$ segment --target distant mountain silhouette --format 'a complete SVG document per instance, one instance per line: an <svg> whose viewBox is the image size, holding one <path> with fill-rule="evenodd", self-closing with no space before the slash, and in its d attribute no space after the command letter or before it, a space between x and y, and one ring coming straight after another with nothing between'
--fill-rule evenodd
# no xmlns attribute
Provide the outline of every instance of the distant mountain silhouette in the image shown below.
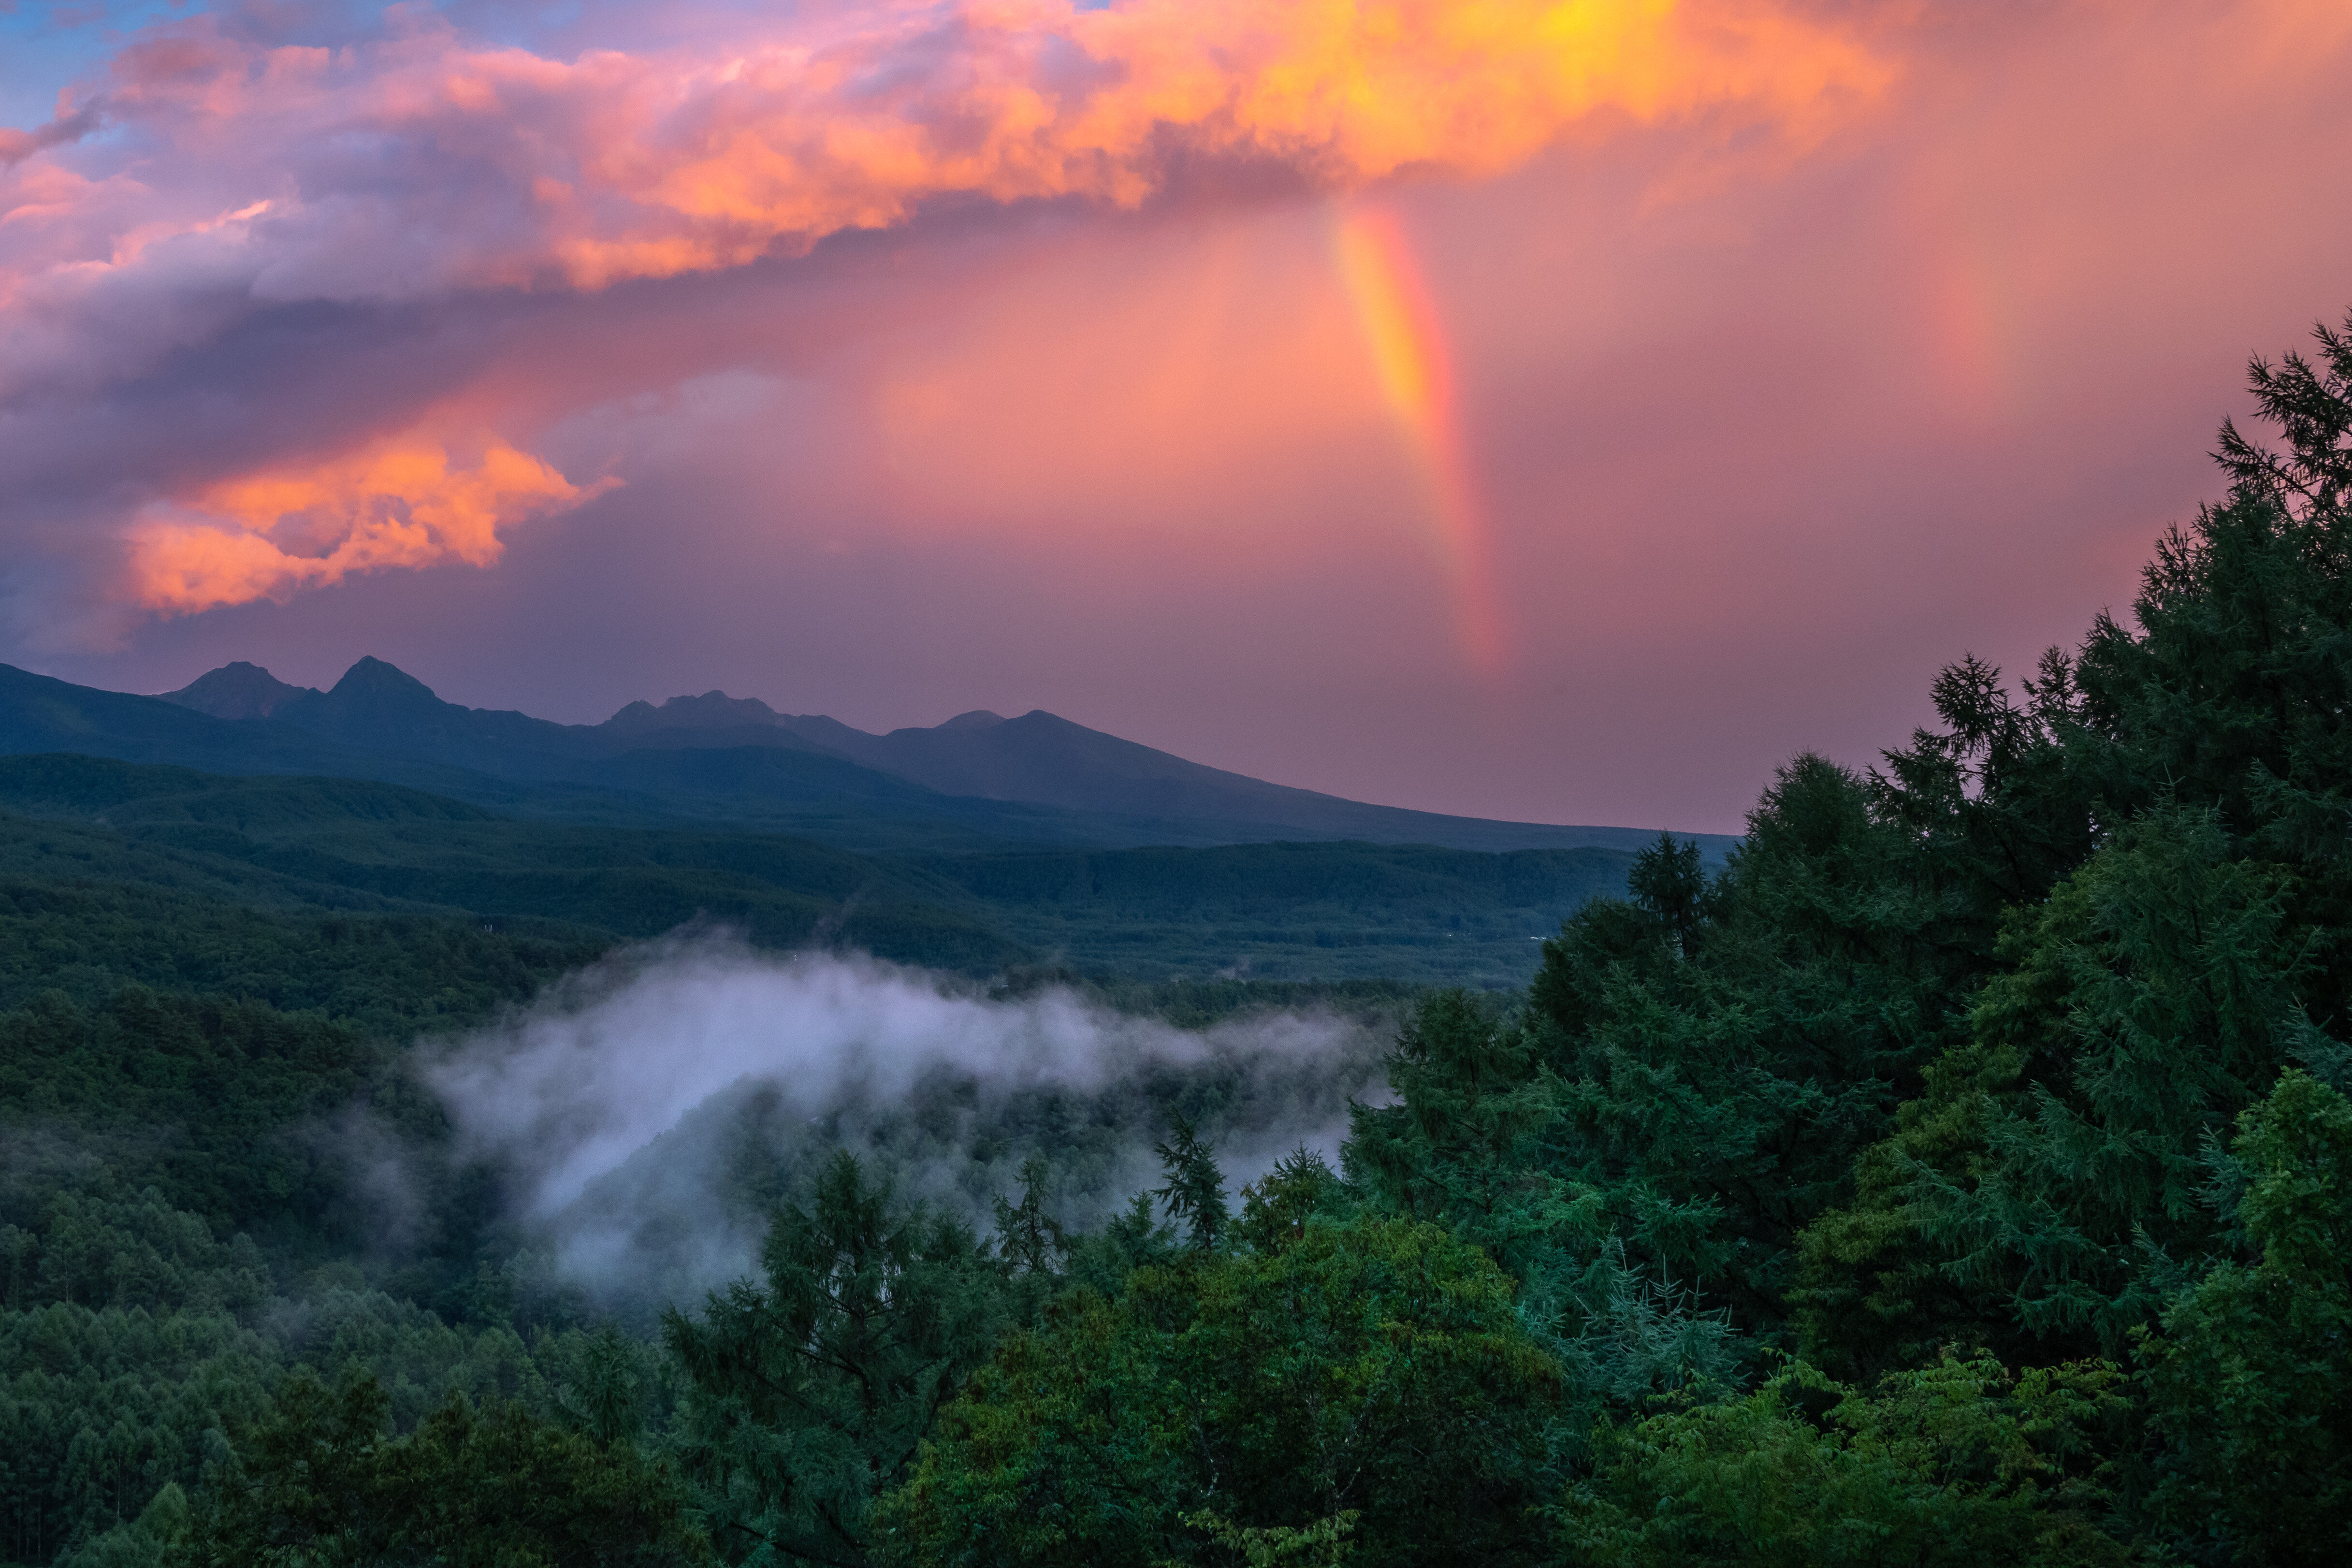
<svg viewBox="0 0 2352 1568"><path fill-rule="evenodd" d="M735 730L778 726L783 719L765 703L756 699L733 699L716 689L696 696L675 697L657 706L643 700L630 702L598 728L614 735L651 734L679 731Z"/></svg>
<svg viewBox="0 0 2352 1568"><path fill-rule="evenodd" d="M227 719L271 718L345 744L421 758L506 778L574 779L586 761L614 757L642 747L665 750L748 745L802 751L821 750L777 725L778 716L757 700L731 700L719 693L673 700L659 709L635 702L602 726L566 725L514 711L469 708L444 701L427 685L385 661L363 657L329 690L288 686L257 667L241 661L212 671L161 700Z"/></svg>
<svg viewBox="0 0 2352 1568"><path fill-rule="evenodd" d="M266 718L230 722L162 699L98 690L0 664L0 750L9 753L76 752L143 763L163 763L219 772L350 773L359 761L349 751L306 731ZM207 689L219 692L226 681Z"/></svg>
<svg viewBox="0 0 2352 1568"><path fill-rule="evenodd" d="M377 664L340 696L288 687L306 699L292 710L383 747L352 744L275 717L227 721L190 708L185 701L211 701L235 711L236 681L263 688L242 671L161 698L105 691L0 665L0 756L99 757L236 776L297 775L394 783L520 818L623 826L731 825L794 834L873 853L960 852L1043 845L1088 847L1230 841L1222 837L1034 805L952 797L782 738L782 747L698 749L667 761L658 749L615 751L617 738L598 735L599 727L569 726L445 704L390 665ZM491 743L500 732L520 732L534 744L502 752ZM448 757L483 756L503 765L499 773L461 766Z"/></svg>
<svg viewBox="0 0 2352 1568"><path fill-rule="evenodd" d="M277 680L268 670L241 659L210 671L179 691L163 694L161 700L223 720L247 720L267 718L290 698L319 695L315 689L296 687Z"/></svg>
<svg viewBox="0 0 2352 1568"><path fill-rule="evenodd" d="M1037 710L1009 720L988 710L967 711L932 728L903 728L876 736L824 716L782 715L762 701L712 691L660 703L632 702L602 727L651 745L667 733L673 744L690 744L689 735L726 733L729 744L775 744L783 735L951 795L1026 803L1132 817L1223 825L1223 831L1490 849L1592 847L1638 848L1654 837L1655 829L1538 825L1460 817L1366 804L1215 769ZM1713 858L1729 847L1725 836L1699 836Z"/></svg>
<svg viewBox="0 0 2352 1568"><path fill-rule="evenodd" d="M716 691L627 705L601 725L563 725L514 711L471 709L441 700L426 685L371 657L360 660L328 691L289 686L241 660L206 675L160 700L273 738L289 730L372 753L466 770L489 778L598 787L704 819L823 812L960 821L976 831L1079 842L1198 845L1295 839L1348 839L1486 850L1586 847L1636 848L1654 837L1655 829L1497 822L1379 805L1275 784L1199 763L1035 710L1013 719L975 710L934 727L867 733L826 716L781 714L762 701ZM1696 836L1712 859L1730 847L1726 836Z"/></svg>
<svg viewBox="0 0 2352 1568"><path fill-rule="evenodd" d="M659 704L631 703L600 729L622 729L641 745L666 734L681 746L693 735L724 731L730 744L775 744L783 735L951 795L1030 803L1070 810L1218 826L1223 842L1286 836L1498 850L1535 847L1640 847L1654 837L1656 829L1527 824L1454 816L1373 805L1267 782L1208 766L1080 725L1039 709L1011 720L983 710L966 712L931 728L903 728L876 736L827 717L782 715L755 699L735 699L715 690ZM1729 837L1697 836L1712 858L1729 847Z"/></svg>
<svg viewBox="0 0 2352 1568"><path fill-rule="evenodd" d="M1317 838L1356 838L1382 843L1426 843L1480 849L1589 847L1637 847L1654 835L1652 831L1498 822L1377 805L1279 784L1207 766L1034 710L1013 720L972 713L932 729L900 729L877 737L854 731L818 742L855 760L950 794L1161 818L1251 824L1258 831Z"/></svg>
<svg viewBox="0 0 2352 1568"><path fill-rule="evenodd" d="M513 711L472 709L441 700L430 688L385 661L362 657L329 691L302 691L278 704L272 718L350 744L423 757L500 777L552 778L566 776L573 761L588 752L580 730Z"/></svg>

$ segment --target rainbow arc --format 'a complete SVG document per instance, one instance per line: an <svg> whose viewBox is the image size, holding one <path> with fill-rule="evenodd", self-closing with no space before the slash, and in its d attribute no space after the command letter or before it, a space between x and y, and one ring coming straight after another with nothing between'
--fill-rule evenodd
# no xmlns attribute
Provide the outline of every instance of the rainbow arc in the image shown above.
<svg viewBox="0 0 2352 1568"><path fill-rule="evenodd" d="M1442 326L1406 237L1391 213L1366 206L1341 215L1334 229L1339 268L1360 320L1382 396L1412 447L1426 491L1423 514L1433 551L1447 579L1457 637L1467 663L1484 676L1500 675L1508 662L1508 637L1498 586L1493 531L1466 453L1452 360Z"/></svg>

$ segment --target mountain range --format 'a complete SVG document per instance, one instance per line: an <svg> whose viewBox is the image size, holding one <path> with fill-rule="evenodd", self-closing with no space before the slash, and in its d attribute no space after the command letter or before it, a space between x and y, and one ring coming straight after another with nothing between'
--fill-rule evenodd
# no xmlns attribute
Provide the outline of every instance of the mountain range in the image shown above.
<svg viewBox="0 0 2352 1568"><path fill-rule="evenodd" d="M369 658L325 691L286 684L251 663L230 664L162 697L102 691L0 665L0 921L55 907L148 931L146 967L80 966L52 932L19 953L24 984L176 984L217 944L201 933L288 919L325 942L358 940L334 920L451 921L457 931L541 931L571 951L716 925L762 947L843 946L929 967L993 975L1040 964L1125 978L1517 985L1534 971L1540 939L1591 896L1619 892L1647 830L1497 822L1374 806L1211 768L1046 714L966 713L936 727L877 733L719 692L628 705L601 725L571 725L450 703L392 665ZM1732 840L1712 837L1701 851L1719 861Z"/></svg>
<svg viewBox="0 0 2352 1568"><path fill-rule="evenodd" d="M1034 710L1013 719L975 710L935 726L871 733L821 715L794 715L719 691L627 705L601 725L566 725L520 713L455 705L388 662L365 657L329 689L293 686L243 660L212 670L182 689L150 698L100 691L0 666L0 754L65 751L231 773L310 773L397 782L523 817L619 823L693 821L783 830L866 850L956 850L1013 846L1109 847L1347 840L1483 850L1640 847L1654 829L1500 822L1370 805L1213 768ZM1711 860L1731 844L1724 836L1697 836Z"/></svg>

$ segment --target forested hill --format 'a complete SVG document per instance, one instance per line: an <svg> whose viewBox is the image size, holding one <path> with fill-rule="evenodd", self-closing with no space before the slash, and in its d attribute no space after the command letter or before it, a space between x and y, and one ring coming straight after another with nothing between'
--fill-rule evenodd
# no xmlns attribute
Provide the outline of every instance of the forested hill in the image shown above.
<svg viewBox="0 0 2352 1568"><path fill-rule="evenodd" d="M1533 972L1539 939L1590 897L1621 891L1631 856L1599 848L1492 853L1342 843L877 858L797 837L716 827L620 827L513 820L448 797L365 780L291 776L230 777L68 754L0 757L0 879L55 896L190 900L277 911L392 911L545 932L571 945L651 938L685 925L721 926L764 948L845 947L933 968L982 974L1036 964L1144 978L1227 973L1277 980L1363 979L1516 986ZM150 984L195 984L143 969L124 973Z"/></svg>
<svg viewBox="0 0 2352 1568"><path fill-rule="evenodd" d="M2352 329L2253 376L2264 438L2224 426L2222 498L2159 540L2127 620L2105 615L2019 679L1964 657L1934 682L1935 720L1862 771L1799 754L1766 783L1729 858L1661 837L1551 926L1523 990L1003 971L984 985L688 944L541 987L610 945L659 889L728 888L817 937L875 908L965 921L975 941L1076 943L1089 931L1235 929L1327 903L1378 925L1387 889L1478 886L1502 908L1565 886L1565 863L1358 845L876 857L774 837L619 831L500 818L430 794L336 780L226 778L63 755L0 767L7 1009L0 1014L0 1556L20 1565L498 1563L1087 1568L1885 1564L2305 1568L2352 1556Z"/></svg>

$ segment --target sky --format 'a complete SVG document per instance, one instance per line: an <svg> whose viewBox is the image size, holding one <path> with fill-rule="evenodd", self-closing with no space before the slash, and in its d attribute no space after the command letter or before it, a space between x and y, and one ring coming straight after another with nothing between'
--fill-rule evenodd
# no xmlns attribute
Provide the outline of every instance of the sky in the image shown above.
<svg viewBox="0 0 2352 1568"><path fill-rule="evenodd" d="M2352 307L2352 9L2336 0L814 0L800 4L0 3L0 661L117 690L163 691L236 658L322 686L362 654L391 659L455 701L593 723L629 700L717 689L874 729L1038 708L1217 766L1364 800L1495 817L1735 831L1776 766L1804 749L1864 766L1924 720L1934 672L1969 651L2014 669L2128 604L2153 539L2221 490L2209 454L2253 353L2275 357Z"/></svg>

